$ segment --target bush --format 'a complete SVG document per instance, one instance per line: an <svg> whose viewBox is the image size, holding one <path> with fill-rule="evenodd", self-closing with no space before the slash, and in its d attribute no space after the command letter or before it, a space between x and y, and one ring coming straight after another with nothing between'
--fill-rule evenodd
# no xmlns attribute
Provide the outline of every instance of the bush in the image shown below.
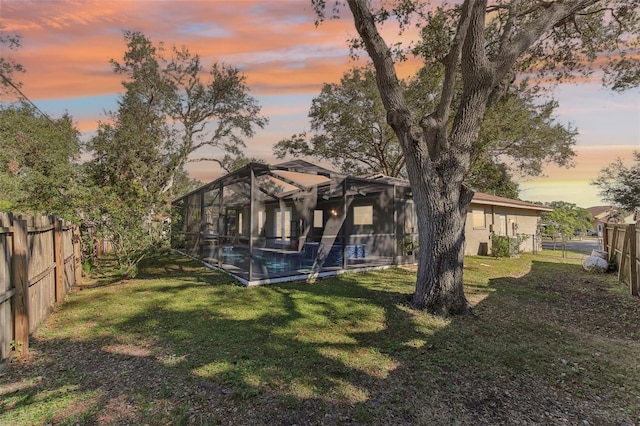
<svg viewBox="0 0 640 426"><path fill-rule="evenodd" d="M406 236L400 240L400 245L405 254L411 254L417 251L419 247L419 245L418 241L414 239L413 235L408 235Z"/></svg>
<svg viewBox="0 0 640 426"><path fill-rule="evenodd" d="M529 237L526 235L518 235L515 237L501 236L493 234L492 237L492 255L496 257L510 257L519 254L520 250L520 244Z"/></svg>
<svg viewBox="0 0 640 426"><path fill-rule="evenodd" d="M492 255L495 257L511 257L511 244L510 240L508 236L501 236L493 234L492 237Z"/></svg>

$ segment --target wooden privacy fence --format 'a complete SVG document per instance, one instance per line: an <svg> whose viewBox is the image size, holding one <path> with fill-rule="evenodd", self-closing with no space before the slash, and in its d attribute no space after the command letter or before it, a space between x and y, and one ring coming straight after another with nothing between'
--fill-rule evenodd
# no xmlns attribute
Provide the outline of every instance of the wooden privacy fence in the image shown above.
<svg viewBox="0 0 640 426"><path fill-rule="evenodd" d="M79 231L78 227L52 216L34 217L16 216L0 212L0 362L6 361L14 349L26 355L29 349L29 335L50 312L55 304L61 302L72 285L80 282L82 269L80 260L81 252Z"/></svg>
<svg viewBox="0 0 640 426"><path fill-rule="evenodd" d="M603 235L603 248L607 253L609 262L615 261L618 266L618 279L622 282L629 285L631 294L636 296L640 295L640 222L633 224L608 224Z"/></svg>

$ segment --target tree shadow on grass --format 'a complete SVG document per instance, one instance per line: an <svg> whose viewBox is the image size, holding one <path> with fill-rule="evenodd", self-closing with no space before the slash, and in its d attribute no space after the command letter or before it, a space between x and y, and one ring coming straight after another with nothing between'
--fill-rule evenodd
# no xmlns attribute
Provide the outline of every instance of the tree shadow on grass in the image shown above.
<svg viewBox="0 0 640 426"><path fill-rule="evenodd" d="M637 366L615 362L610 350L632 358L636 334L625 335L626 327L599 329L611 311L605 305L616 304L621 319L638 313L638 302L610 290L611 281L587 274L574 266L534 262L530 273L520 278L499 278L489 281L488 296L474 308L475 315L443 320L409 309L404 302L413 290L414 274L399 270L345 275L311 284L291 283L254 288L231 286L224 274L199 268L169 266L170 275L157 271L106 294L103 288L84 292L62 307L57 322L70 321L84 304L119 303L126 305L106 318L95 318L94 332L36 338L33 346L37 352L34 362L14 365L13 372L0 378L0 419L19 419L20 412L42 410L42 422L94 424L299 424L508 424L516 421L540 424L610 423L633 424L640 410L629 405L640 392L629 375L637 374ZM575 317L589 303L589 316ZM626 387L626 393L610 389L613 385Z"/></svg>
<svg viewBox="0 0 640 426"><path fill-rule="evenodd" d="M206 270L203 271L202 264L198 261L185 256L172 256L172 251L167 249L157 251L154 255L147 257L139 264L140 272L135 278L140 279L162 276L168 277L175 276L203 277L208 275ZM103 258L99 259L97 267L91 272L89 277L85 277L81 283L77 288L86 289L127 284L131 278L117 272L117 267L115 258L107 254ZM171 262L156 262L158 258L168 258L171 257Z"/></svg>

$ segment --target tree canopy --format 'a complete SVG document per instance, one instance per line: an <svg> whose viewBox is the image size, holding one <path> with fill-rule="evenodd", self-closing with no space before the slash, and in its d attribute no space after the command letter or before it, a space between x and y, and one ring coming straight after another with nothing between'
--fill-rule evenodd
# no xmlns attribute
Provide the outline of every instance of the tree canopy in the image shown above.
<svg viewBox="0 0 640 426"><path fill-rule="evenodd" d="M62 217L70 218L74 217L73 200L77 194L78 184L76 164L80 151L79 133L73 123L70 116L66 115L58 119L51 119L37 111L30 104L18 103L0 108L0 210L22 212L30 214L56 214Z"/></svg>
<svg viewBox="0 0 640 426"><path fill-rule="evenodd" d="M109 112L107 121L99 123L98 131L86 146L93 157L86 165L88 185L93 187L100 202L87 206L92 223L113 238L115 247L127 270L131 270L140 258L140 251L151 246L160 235L159 224L169 216L170 202L176 195L176 189L190 190L190 183L186 176L185 166L188 161L214 161L224 168L232 167L243 158L244 139L253 136L256 127L263 127L268 120L260 115L260 107L255 98L249 95L245 78L236 68L216 62L206 71L199 56L190 53L186 47L173 47L167 57L163 43L154 44L143 33L126 31L124 35L127 48L121 61L111 60L113 71L125 77L122 83L125 91L118 103L118 110Z"/></svg>
<svg viewBox="0 0 640 426"><path fill-rule="evenodd" d="M15 75L18 73L25 72L23 65L18 63L10 57L4 55L0 55L0 94L2 94L10 92L21 86L21 82L15 81ZM20 48L21 44L21 39L20 35L14 34L9 34L3 31L3 25L0 23L0 50L4 52L5 48L8 51L14 50Z"/></svg>
<svg viewBox="0 0 640 426"><path fill-rule="evenodd" d="M600 189L600 196L605 200L628 211L632 211L636 208L640 208L640 151L634 151L631 165L627 166L623 160L619 158L614 162L601 170L597 179L591 183Z"/></svg>
<svg viewBox="0 0 640 426"><path fill-rule="evenodd" d="M153 190L160 194L174 195L172 189L175 178L189 161L213 161L226 170L238 157L243 158L244 140L253 136L256 127L263 127L268 120L260 115L260 108L256 99L249 95L245 77L236 68L216 62L206 71L198 55L191 54L186 47L173 47L169 58L165 57L163 44L154 45L143 33L126 31L124 35L127 49L121 62L112 59L113 71L128 78L122 83L127 93L121 98L118 111L109 113L110 122L100 123L98 135L89 144L89 150L95 154L94 166L99 167L99 174L113 180L121 175L124 181L141 181L145 191ZM131 154L128 161L121 161L127 152Z"/></svg>
<svg viewBox="0 0 640 426"><path fill-rule="evenodd" d="M381 173L388 176L406 178L404 155L393 129L386 123L386 112L376 85L375 71L370 67L347 70L339 83L323 85L320 95L313 99L309 113L311 132L294 135L274 145L274 153L279 159L288 155L296 157L303 156L328 161L344 173L359 175ZM529 88L524 82L510 87L506 94L489 108L481 127L477 143L474 144L471 168L465 180L468 185L477 190L511 198L518 198L518 184L513 180L514 175L524 177L541 175L543 164L553 163L562 166L570 166L577 132L569 125L558 124L553 116L558 102L543 99L536 88ZM437 97L441 76L430 74L424 68L403 84L405 97L419 110L425 110L433 106Z"/></svg>
<svg viewBox="0 0 640 426"><path fill-rule="evenodd" d="M12 93L16 97L9 97L10 101L5 102L5 97L1 98L0 113L0 211L11 211L24 214L41 215L53 214L72 220L79 218L76 203L82 191L79 186L78 163L81 150L80 135L70 115L66 114L59 118L51 118L26 98L20 89L22 85L17 79L17 74L25 72L25 68L5 53L10 52L21 47L21 35L4 33L2 24L0 24L0 48L2 52L0 59L0 95Z"/></svg>
<svg viewBox="0 0 640 426"><path fill-rule="evenodd" d="M328 161L341 171L353 175L379 173L395 177L405 177L403 154L393 130L386 122L386 113L376 86L374 71L370 68L354 68L343 75L339 84L324 84L319 96L313 99L309 114L311 129L311 134L302 133L280 141L274 147L274 153L279 158L289 155L296 157L305 156Z"/></svg>
<svg viewBox="0 0 640 426"><path fill-rule="evenodd" d="M552 212L543 213L542 217L545 228L545 233L554 237L559 237L563 240L570 238L577 233L583 233L593 228L591 222L592 216L586 209L578 207L574 204L561 201L556 201L547 204L554 209Z"/></svg>
<svg viewBox="0 0 640 426"><path fill-rule="evenodd" d="M504 97L517 74L548 76L562 80L589 73L596 62L603 61L604 84L616 90L636 87L640 79L640 63L637 59L640 0L576 0L572 1L516 0L471 0L429 8L429 3L407 0L372 2L368 0L347 0L358 36L353 48L364 48L376 69L376 82L386 113L387 122L394 130L404 154L406 168L418 214L419 244L419 264L412 306L440 315L447 315L467 312L468 306L463 288L464 234L466 215L474 193L465 183L478 147L481 126L489 108ZM391 19L403 30L416 25L434 35L421 44L419 51L429 72L442 73L437 99L432 107L424 109L407 99L396 69L397 62L417 47L389 46L379 27ZM311 0L320 22L325 19L327 9L335 17L346 2L336 1L328 5L326 0Z"/></svg>

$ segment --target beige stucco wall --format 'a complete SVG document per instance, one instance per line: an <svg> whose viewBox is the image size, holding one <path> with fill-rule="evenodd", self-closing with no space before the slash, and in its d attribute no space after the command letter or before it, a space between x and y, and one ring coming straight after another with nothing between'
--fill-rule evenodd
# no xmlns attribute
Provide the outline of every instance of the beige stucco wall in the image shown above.
<svg viewBox="0 0 640 426"><path fill-rule="evenodd" d="M507 235L511 237L518 235L525 235L529 236L520 244L520 250L524 252L534 251L534 244L537 245L537 250L541 250L539 234L539 211L527 209L472 203L467 214L465 232L466 238L465 255L491 254L491 243L490 236L492 231L499 235ZM479 219L484 215L484 225ZM474 219L474 210L476 215Z"/></svg>

